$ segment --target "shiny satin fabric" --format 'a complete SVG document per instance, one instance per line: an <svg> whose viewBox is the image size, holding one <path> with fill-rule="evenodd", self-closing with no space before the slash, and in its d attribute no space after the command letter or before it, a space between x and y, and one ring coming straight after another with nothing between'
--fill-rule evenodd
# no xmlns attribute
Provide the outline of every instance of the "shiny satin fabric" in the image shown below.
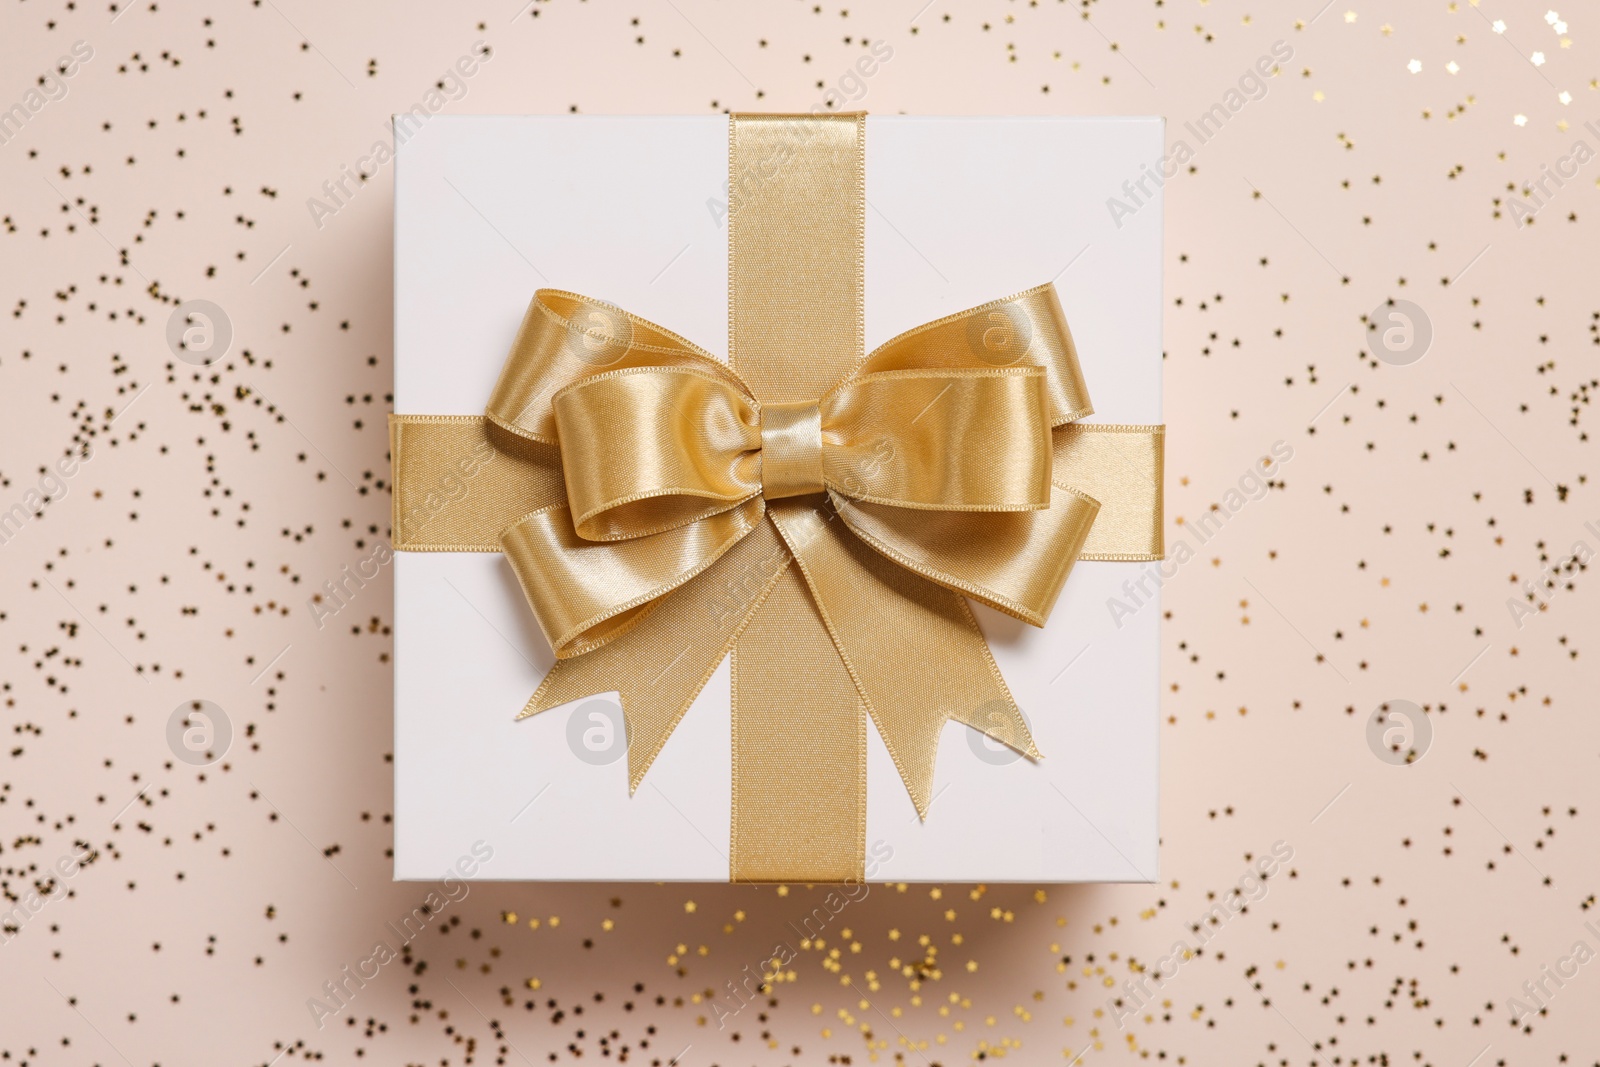
<svg viewBox="0 0 1600 1067"><path fill-rule="evenodd" d="M830 489L865 502L936 511L1011 511L1049 508L1052 444L1046 404L1046 374L1038 367L887 371L847 380L816 401L760 406L737 379L723 380L697 368L635 368L590 376L556 393L554 404L563 470L578 532L591 541L645 536L701 519L765 491L768 499Z"/></svg>
<svg viewBox="0 0 1600 1067"><path fill-rule="evenodd" d="M863 123L858 116L733 118L732 181L753 174L730 217L731 364L656 325L602 302L553 289L536 292L482 420L391 416L397 549L503 550L558 661L521 714L525 716L596 692L620 691L627 720L631 787L635 788L722 656L734 652L734 800L731 879L834 881L860 876L864 850L866 718L878 729L920 814L928 814L939 733L947 720L964 722L1034 759L1039 755L964 599L970 597L1033 625L1043 626L1077 558L1136 560L1161 558L1162 427L1082 424L1092 407L1054 287L1045 285L916 328L861 356L860 214ZM465 489L441 494L434 483L451 476Z"/></svg>

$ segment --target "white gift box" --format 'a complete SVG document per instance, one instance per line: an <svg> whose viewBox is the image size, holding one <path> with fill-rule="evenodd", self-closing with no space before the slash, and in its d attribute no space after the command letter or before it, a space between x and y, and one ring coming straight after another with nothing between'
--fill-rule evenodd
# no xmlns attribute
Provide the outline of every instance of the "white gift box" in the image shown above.
<svg viewBox="0 0 1600 1067"><path fill-rule="evenodd" d="M615 693L514 720L554 660L506 561L495 553L395 553L395 878L435 879L477 841L494 849L474 875L484 879L727 881L731 776L728 662L721 664L631 797ZM728 117L436 117L407 140L397 158L395 217L395 411L409 414L480 415L535 288L563 288L619 305L726 357ZM1055 279L1099 422L1161 423L1161 191L1162 121L1154 118L891 118L867 119L865 303L866 349L924 322ZM1155 563L1078 562L1043 630L974 604L979 623L1045 758L1035 764L954 721L944 727L929 818L921 822L888 753L869 725L867 839L871 880L993 882L1154 881L1158 872L1159 591L1130 614L1108 605Z"/></svg>

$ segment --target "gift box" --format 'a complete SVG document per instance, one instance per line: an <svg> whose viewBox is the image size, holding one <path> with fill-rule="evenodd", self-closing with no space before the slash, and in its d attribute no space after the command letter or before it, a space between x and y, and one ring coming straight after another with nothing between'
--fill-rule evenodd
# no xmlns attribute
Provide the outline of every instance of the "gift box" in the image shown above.
<svg viewBox="0 0 1600 1067"><path fill-rule="evenodd" d="M760 818L764 794L738 778L735 755L753 736L736 737L730 662L723 657L638 780L630 780L629 735L618 692L603 689L521 719L517 717L558 659L530 604L540 593L504 554L429 538L504 486L505 463L480 442L397 495L395 546L437 549L395 552L395 878L435 879L476 843L493 852L471 875L483 879L718 881L740 878L738 820ZM434 117L396 154L394 410L437 417L481 418L538 289L564 290L605 301L725 359L730 345L730 234L766 164L730 169L730 117ZM861 138L860 322L864 350L921 325L1053 282L1094 410L1083 424L1125 424L1144 431L1161 422L1161 120L1147 119L866 117ZM865 805L853 830L863 859L856 877L894 881L1153 882L1157 871L1160 454L1150 481L1155 550L1076 562L1042 628L975 601L975 621L1042 758L1035 759L953 719L943 725L920 813L898 763L869 717L859 737ZM786 688L787 748L771 761L803 787L814 759L808 715L818 692L803 668ZM796 286L842 262L787 253ZM803 856L758 869L761 880L807 872ZM604 352L615 318L574 337ZM767 571L754 566L748 600L763 597ZM603 305L580 304L572 314L610 319ZM728 611L753 610L731 582ZM802 336L783 359L812 359Z"/></svg>

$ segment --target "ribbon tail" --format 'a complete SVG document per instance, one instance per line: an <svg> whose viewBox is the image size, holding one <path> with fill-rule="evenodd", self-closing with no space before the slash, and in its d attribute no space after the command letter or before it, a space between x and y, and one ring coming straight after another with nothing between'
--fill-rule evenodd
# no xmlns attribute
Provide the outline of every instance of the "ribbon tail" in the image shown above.
<svg viewBox="0 0 1600 1067"><path fill-rule="evenodd" d="M1015 512L930 512L859 502L835 493L832 498L840 518L857 537L904 568L1034 626L1043 627L1095 523L1100 503L1077 489L1052 484L1050 509Z"/></svg>
<svg viewBox="0 0 1600 1067"><path fill-rule="evenodd" d="M788 567L790 554L769 523L760 523L698 576L659 601L646 616L620 636L581 655L557 661L517 718L521 719L580 698L612 691L619 693L626 723L630 792L636 790L677 724Z"/></svg>
<svg viewBox="0 0 1600 1067"><path fill-rule="evenodd" d="M933 780L939 740L945 723L952 719L967 724L1033 760L1041 757L964 597L901 567L855 538L835 514L808 503L782 501L769 504L769 513L793 553L841 658L845 663L921 817L925 818L933 798Z"/></svg>

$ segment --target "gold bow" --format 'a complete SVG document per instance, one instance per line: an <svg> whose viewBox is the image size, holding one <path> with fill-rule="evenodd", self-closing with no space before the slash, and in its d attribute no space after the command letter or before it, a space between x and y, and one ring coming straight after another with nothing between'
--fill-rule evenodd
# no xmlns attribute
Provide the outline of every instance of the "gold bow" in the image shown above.
<svg viewBox="0 0 1600 1067"><path fill-rule="evenodd" d="M503 551L558 659L521 716L600 692L619 691L626 720L631 788L635 789L719 661L736 645L733 877L835 879L860 872L864 821L864 711L872 718L921 816L927 815L940 730L953 718L1033 758L1040 756L964 598L969 597L1032 625L1043 626L1076 559L1159 559L1162 427L1083 425L1092 408L1055 288L1048 284L918 327L880 346L813 398L754 388L734 369L672 332L603 302L552 289L536 292L482 418L391 417L397 549ZM789 359L805 362L811 338L801 331L784 338Z"/></svg>

